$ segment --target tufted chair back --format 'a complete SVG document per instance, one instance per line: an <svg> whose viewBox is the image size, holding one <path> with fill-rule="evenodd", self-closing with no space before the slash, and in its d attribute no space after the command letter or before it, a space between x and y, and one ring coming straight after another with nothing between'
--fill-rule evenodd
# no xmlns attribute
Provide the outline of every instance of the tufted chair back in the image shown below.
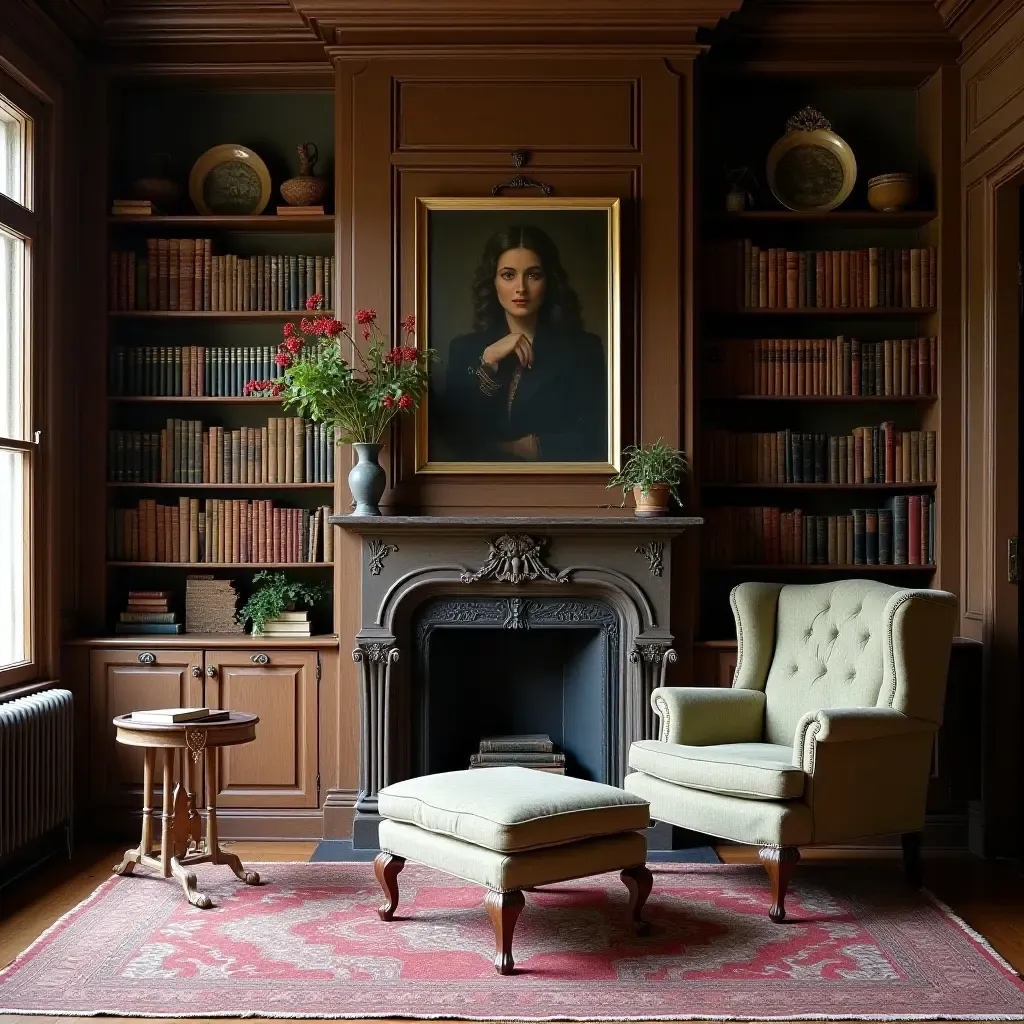
<svg viewBox="0 0 1024 1024"><path fill-rule="evenodd" d="M797 724L807 712L836 707L890 707L909 716L941 724L949 650L956 624L956 603L953 595L938 591L902 589L867 580L850 580L814 585L740 584L731 597L740 649L734 686L763 689L766 695L765 740L771 743L792 744Z"/></svg>

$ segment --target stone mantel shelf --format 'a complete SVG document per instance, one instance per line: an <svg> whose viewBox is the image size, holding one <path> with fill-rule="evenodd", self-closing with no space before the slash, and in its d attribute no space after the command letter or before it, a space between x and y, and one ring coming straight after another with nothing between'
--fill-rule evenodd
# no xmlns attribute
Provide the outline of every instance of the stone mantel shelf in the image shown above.
<svg viewBox="0 0 1024 1024"><path fill-rule="evenodd" d="M426 533L438 531L485 533L497 530L547 531L553 533L632 533L671 536L677 535L687 528L701 526L705 521L699 517L654 517L648 518L631 516L558 517L462 516L397 516L393 515L371 516L337 515L328 518L330 524L352 531L362 536L402 533Z"/></svg>

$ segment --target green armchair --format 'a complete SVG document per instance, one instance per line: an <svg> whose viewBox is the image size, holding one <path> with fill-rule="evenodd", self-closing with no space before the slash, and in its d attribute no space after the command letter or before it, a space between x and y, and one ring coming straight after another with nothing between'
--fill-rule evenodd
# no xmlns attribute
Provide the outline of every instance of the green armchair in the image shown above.
<svg viewBox="0 0 1024 1024"><path fill-rule="evenodd" d="M772 886L771 920L785 919L785 892L801 846L848 841L871 835L901 834L908 878L920 885L920 848L933 739L942 719L948 660L956 623L956 597L943 591L902 589L871 581L853 580L805 586L745 583L733 589L730 599L737 630L738 658L732 688L657 688L651 702L660 720L660 739L634 742L630 749L624 788L650 801L651 818L726 839L758 846Z"/></svg>

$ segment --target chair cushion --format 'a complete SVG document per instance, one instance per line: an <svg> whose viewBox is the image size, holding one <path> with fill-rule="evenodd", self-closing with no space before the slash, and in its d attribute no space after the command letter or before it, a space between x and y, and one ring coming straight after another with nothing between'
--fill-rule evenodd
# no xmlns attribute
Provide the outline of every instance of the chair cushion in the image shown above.
<svg viewBox="0 0 1024 1024"><path fill-rule="evenodd" d="M499 852L512 852L546 847L648 827L648 804L644 799L617 788L580 779L518 767L495 767L423 776L399 782L380 790L378 804L380 815Z"/></svg>
<svg viewBox="0 0 1024 1024"><path fill-rule="evenodd" d="M799 798L804 792L804 771L792 764L793 752L791 746L765 743L736 743L705 746L686 746L653 740L637 741L631 745L628 762L631 768L663 781L698 789L744 798L786 800Z"/></svg>

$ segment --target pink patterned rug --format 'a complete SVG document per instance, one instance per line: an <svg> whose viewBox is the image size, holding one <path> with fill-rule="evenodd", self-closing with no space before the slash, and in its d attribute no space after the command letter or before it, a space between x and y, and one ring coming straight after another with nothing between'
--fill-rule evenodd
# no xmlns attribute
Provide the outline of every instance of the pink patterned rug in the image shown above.
<svg viewBox="0 0 1024 1024"><path fill-rule="evenodd" d="M383 923L375 912L382 898L368 863L280 863L257 865L266 884L244 887L225 868L199 867L200 886L214 898L216 909L201 911L188 906L177 883L145 876L109 879L0 974L0 1012L135 1016L388 1017L522 1020L715 1019L1024 1019L1024 982L943 906L904 887L895 872L808 866L797 870L787 907L791 919L781 926L769 923L767 879L758 866L654 864L655 885L645 913L652 926L649 936L636 937L627 923L625 887L611 874L531 891L515 932L516 975L500 978L492 968L493 934L482 904L484 889L410 863L400 877L402 899L394 922Z"/></svg>

